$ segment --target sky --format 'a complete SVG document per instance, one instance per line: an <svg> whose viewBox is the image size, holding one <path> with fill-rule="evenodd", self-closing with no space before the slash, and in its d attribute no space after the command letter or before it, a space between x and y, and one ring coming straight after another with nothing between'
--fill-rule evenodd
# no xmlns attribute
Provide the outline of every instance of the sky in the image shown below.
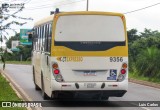
<svg viewBox="0 0 160 110"><path fill-rule="evenodd" d="M32 28L33 28L35 22L45 17L50 15L50 11L54 11L56 7L60 9L60 11L86 11L86 8L87 0L0 0L1 3L8 3L10 4L21 3L25 2L25 9L21 12L16 15L18 16L27 18L31 17L35 20L31 21L27 21L29 22L25 25L21 27L13 26L11 27L17 30L27 28L25 29ZM160 0L89 0L89 11L98 11L115 12L124 13L139 9L155 4L160 3ZM140 32L141 32L146 28L154 30L159 30L160 32L160 4L143 10L125 14L127 25L127 30L129 30L133 28L135 28ZM10 13L14 13L17 9L12 9Z"/></svg>

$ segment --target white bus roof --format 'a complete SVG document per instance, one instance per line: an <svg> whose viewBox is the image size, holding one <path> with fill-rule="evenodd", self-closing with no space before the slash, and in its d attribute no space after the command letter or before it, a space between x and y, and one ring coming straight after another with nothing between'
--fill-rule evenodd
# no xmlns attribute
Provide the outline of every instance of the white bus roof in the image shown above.
<svg viewBox="0 0 160 110"><path fill-rule="evenodd" d="M103 12L89 11L79 11L77 12L64 12L56 14L58 15L73 15L71 14L76 15L81 15L79 14L86 15L93 15L91 14L96 15L104 15L119 16L124 16L124 15L120 13L110 12ZM46 23L49 22L53 21L54 15L54 14L47 17L42 19L34 24L34 27L36 27Z"/></svg>
<svg viewBox="0 0 160 110"><path fill-rule="evenodd" d="M46 23L49 22L53 21L53 19L54 15L50 15L52 16L49 16L35 23L34 26L35 27Z"/></svg>

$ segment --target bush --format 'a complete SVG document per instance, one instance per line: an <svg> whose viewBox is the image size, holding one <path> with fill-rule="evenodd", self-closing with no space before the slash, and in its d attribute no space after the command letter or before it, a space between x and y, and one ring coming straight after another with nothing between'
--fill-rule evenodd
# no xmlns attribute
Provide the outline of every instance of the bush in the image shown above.
<svg viewBox="0 0 160 110"><path fill-rule="evenodd" d="M142 75L146 77L151 77L151 78L155 77L160 76L160 50L158 48L154 47L149 47L151 48L148 48L143 51L138 55L137 60L135 63L135 67L137 72L138 72L139 75Z"/></svg>
<svg viewBox="0 0 160 110"><path fill-rule="evenodd" d="M27 58L26 62L27 61L31 61L31 57Z"/></svg>

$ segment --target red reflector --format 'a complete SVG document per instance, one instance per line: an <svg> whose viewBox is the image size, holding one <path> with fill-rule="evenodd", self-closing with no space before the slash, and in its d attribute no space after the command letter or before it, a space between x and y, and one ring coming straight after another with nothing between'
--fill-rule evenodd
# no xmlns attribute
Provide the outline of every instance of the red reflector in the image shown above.
<svg viewBox="0 0 160 110"><path fill-rule="evenodd" d="M125 18L124 16L121 17L123 21Z"/></svg>
<svg viewBox="0 0 160 110"><path fill-rule="evenodd" d="M125 68L124 70L123 68L121 71L121 74L125 74L126 72Z"/></svg>
<svg viewBox="0 0 160 110"><path fill-rule="evenodd" d="M62 87L66 87L68 85L62 85Z"/></svg>
<svg viewBox="0 0 160 110"><path fill-rule="evenodd" d="M54 74L59 74L59 70L57 68L55 71L54 69Z"/></svg>
<svg viewBox="0 0 160 110"><path fill-rule="evenodd" d="M113 85L113 87L117 87L119 85Z"/></svg>
<svg viewBox="0 0 160 110"><path fill-rule="evenodd" d="M62 85L62 87L71 87L71 85Z"/></svg>

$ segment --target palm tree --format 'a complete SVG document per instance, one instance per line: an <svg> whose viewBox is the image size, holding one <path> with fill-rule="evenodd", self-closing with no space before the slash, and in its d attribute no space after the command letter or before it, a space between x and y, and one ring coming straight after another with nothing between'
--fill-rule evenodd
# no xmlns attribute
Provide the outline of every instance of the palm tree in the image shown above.
<svg viewBox="0 0 160 110"><path fill-rule="evenodd" d="M160 70L160 50L159 50L155 47L152 47L148 48L140 53L137 58L136 65L135 65L137 70L140 76L141 75L148 77L156 77Z"/></svg>

